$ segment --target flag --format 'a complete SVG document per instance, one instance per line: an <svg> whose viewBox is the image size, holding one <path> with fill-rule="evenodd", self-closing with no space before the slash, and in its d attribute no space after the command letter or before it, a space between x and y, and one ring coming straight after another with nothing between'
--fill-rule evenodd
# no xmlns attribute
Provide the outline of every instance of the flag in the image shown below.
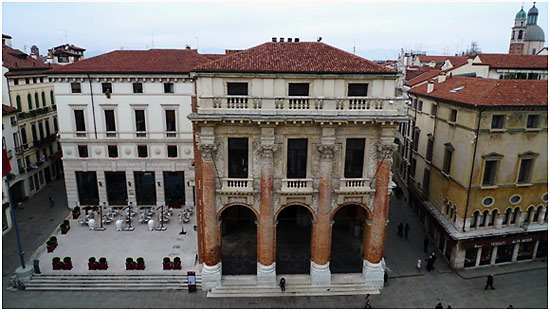
<svg viewBox="0 0 550 311"><path fill-rule="evenodd" d="M12 170L8 155L6 146L4 145L3 144L2 151L2 177L4 177Z"/></svg>

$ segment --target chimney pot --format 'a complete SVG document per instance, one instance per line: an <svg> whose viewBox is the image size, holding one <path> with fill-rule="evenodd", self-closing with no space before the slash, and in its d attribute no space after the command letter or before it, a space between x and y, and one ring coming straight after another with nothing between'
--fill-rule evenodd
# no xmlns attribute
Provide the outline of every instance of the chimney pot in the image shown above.
<svg viewBox="0 0 550 311"><path fill-rule="evenodd" d="M295 42L299 42L299 38L295 38L294 41Z"/></svg>
<svg viewBox="0 0 550 311"><path fill-rule="evenodd" d="M438 83L441 83L446 81L446 76L444 72L441 72L438 77Z"/></svg>
<svg viewBox="0 0 550 311"><path fill-rule="evenodd" d="M272 42L277 42L277 38L276 37L272 37Z"/></svg>
<svg viewBox="0 0 550 311"><path fill-rule="evenodd" d="M434 89L434 81L428 81L427 88L427 93L431 93Z"/></svg>
<svg viewBox="0 0 550 311"><path fill-rule="evenodd" d="M279 40L279 42L284 42L284 38L282 36Z"/></svg>

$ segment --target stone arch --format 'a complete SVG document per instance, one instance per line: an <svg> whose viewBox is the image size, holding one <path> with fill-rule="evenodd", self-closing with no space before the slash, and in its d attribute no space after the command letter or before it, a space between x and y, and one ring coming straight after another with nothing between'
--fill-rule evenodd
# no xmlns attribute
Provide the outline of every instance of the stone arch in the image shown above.
<svg viewBox="0 0 550 311"><path fill-rule="evenodd" d="M296 205L299 206L305 207L306 209L310 211L312 217L312 221L315 223L317 220L316 213L309 205L302 203L289 203L282 206L276 211L274 215L274 219L276 220L281 211L287 207Z"/></svg>
<svg viewBox="0 0 550 311"><path fill-rule="evenodd" d="M249 204L241 203L229 203L222 207L217 213L217 221L220 222L223 211L224 211L229 208L235 206L242 206L246 207L252 211L256 217L256 220L259 221L259 215L257 211L251 206Z"/></svg>
<svg viewBox="0 0 550 311"><path fill-rule="evenodd" d="M341 204L334 209L331 214L330 219L332 222L334 219L334 217L338 211L342 208L346 206L353 205L359 206L363 208L366 212L367 218L368 220L372 220L373 214L372 216L372 212L365 204L354 202L349 202Z"/></svg>

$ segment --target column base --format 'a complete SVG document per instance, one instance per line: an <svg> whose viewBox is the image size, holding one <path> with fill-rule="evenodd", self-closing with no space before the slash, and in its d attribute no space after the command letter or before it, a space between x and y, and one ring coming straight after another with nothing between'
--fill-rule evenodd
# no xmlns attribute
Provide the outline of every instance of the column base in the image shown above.
<svg viewBox="0 0 550 311"><path fill-rule="evenodd" d="M323 265L319 265L312 261L310 267L311 284L314 285L330 285L331 283L331 273L329 267L331 262L327 262L327 263Z"/></svg>
<svg viewBox="0 0 550 311"><path fill-rule="evenodd" d="M33 265L29 264L26 264L24 269L22 266L19 266L15 271L15 276L21 281L25 283L26 282L30 281L31 277L33 274L34 270Z"/></svg>
<svg viewBox="0 0 550 311"><path fill-rule="evenodd" d="M384 286L384 282L385 262L383 258L379 263L371 263L367 260L363 260L363 268L362 272L366 285L370 285L377 289L382 289Z"/></svg>
<svg viewBox="0 0 550 311"><path fill-rule="evenodd" d="M215 265L209 266L203 263L202 272L202 290L207 291L216 287L221 286L221 270L222 266L220 262Z"/></svg>
<svg viewBox="0 0 550 311"><path fill-rule="evenodd" d="M257 285L260 286L269 286L269 287L278 285L277 284L276 277L276 264L275 262L268 266L262 265L261 263L257 262Z"/></svg>

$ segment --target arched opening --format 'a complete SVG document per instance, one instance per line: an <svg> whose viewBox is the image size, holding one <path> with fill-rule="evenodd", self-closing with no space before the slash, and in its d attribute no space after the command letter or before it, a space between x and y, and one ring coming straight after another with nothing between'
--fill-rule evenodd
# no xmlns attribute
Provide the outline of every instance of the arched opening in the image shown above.
<svg viewBox="0 0 550 311"><path fill-rule="evenodd" d="M42 92L41 95L43 107L46 107L46 97L44 92Z"/></svg>
<svg viewBox="0 0 550 311"><path fill-rule="evenodd" d="M365 223L367 218L367 214L364 208L358 205L353 204L344 206L337 210L333 218L331 247L330 262L330 269L332 273L361 273L363 264L363 243Z"/></svg>
<svg viewBox="0 0 550 311"><path fill-rule="evenodd" d="M55 104L53 91L50 91L50 95L51 105L54 105Z"/></svg>
<svg viewBox="0 0 550 311"><path fill-rule="evenodd" d="M22 112L21 98L18 94L16 97L16 101L17 109L20 111L18 112Z"/></svg>
<svg viewBox="0 0 550 311"><path fill-rule="evenodd" d="M32 98L31 94L27 94L27 98L28 108L29 111L32 110Z"/></svg>
<svg viewBox="0 0 550 311"><path fill-rule="evenodd" d="M311 243L312 215L307 207L300 205L290 205L284 208L277 214L276 247L276 274L307 274L310 272L311 252Z"/></svg>
<svg viewBox="0 0 550 311"><path fill-rule="evenodd" d="M224 208L221 212L221 231L222 275L231 275L256 274L257 250L257 234L256 215L249 207L241 205L232 205Z"/></svg>

